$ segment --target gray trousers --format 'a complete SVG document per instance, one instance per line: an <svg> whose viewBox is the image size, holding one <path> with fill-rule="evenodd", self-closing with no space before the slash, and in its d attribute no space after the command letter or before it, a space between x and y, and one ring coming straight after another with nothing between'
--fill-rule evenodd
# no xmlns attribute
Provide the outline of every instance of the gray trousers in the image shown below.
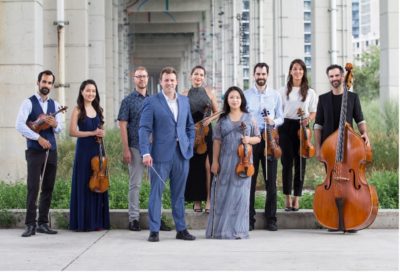
<svg viewBox="0 0 400 272"><path fill-rule="evenodd" d="M140 189L142 181L143 174L145 167L142 161L142 158L138 149L130 147L132 157L131 162L128 166L130 179L129 182L129 190L128 194L129 202L129 222L132 222L134 220L139 220L140 211L139 198Z"/></svg>

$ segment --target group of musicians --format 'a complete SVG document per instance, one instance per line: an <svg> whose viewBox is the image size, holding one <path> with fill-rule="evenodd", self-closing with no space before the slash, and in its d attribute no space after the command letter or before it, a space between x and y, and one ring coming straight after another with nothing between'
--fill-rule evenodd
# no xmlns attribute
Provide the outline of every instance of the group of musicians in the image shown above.
<svg viewBox="0 0 400 272"><path fill-rule="evenodd" d="M243 91L237 86L229 87L224 96L223 109L219 111L215 91L205 84L206 72L203 66L193 67L191 74L191 88L181 94L177 92L178 74L172 66L163 68L160 75L161 92L152 96L148 95L148 72L145 67L137 67L132 73L135 89L122 101L118 117L123 149L123 161L129 165L129 230L140 231L139 194L143 173L146 167L149 171L151 187L149 199L149 224L150 234L147 241L158 242L160 230L171 230L162 219L162 194L168 179L171 192L171 207L177 233L175 238L183 240L193 240L197 239L187 229L185 221L185 201L193 202L193 212L203 212L203 202L205 211L210 214L205 237L221 239L239 239L248 237L248 232L255 228L255 210L254 206L259 164L261 163L266 192L265 210L266 230L277 231L277 177L278 159L282 164L282 181L285 198L285 212L295 212L299 210L306 168L306 156L299 151L306 140L310 146L310 137L300 137L299 130L310 129L309 125L315 120L314 129L315 156L321 161L321 146L326 138L338 128L342 104L344 71L340 65L330 65L326 71L331 87L331 91L318 97L308 84L306 64L300 58L291 61L286 86L276 91L268 84L269 66L262 62L255 64L253 72L254 84L250 89ZM17 117L16 128L27 140L26 158L28 167L26 228L22 236L28 237L37 233L57 234L49 225L48 215L57 167L57 153L55 135L63 129L62 119L53 114L60 105L48 96L56 78L51 71L44 71L38 75L38 92L23 102ZM92 91L81 88L80 94L87 101L77 111L77 116L81 116L72 126L82 130L81 119L89 122L97 116L101 115L102 109L98 106L93 110L93 101L99 103L97 87L92 81ZM347 105L347 120L351 125L353 118L365 143L370 145L358 95L351 92ZM109 229L109 222L105 218L102 208L93 209L94 215L86 214L88 202L83 202L83 207L75 212L81 215L83 221L85 216L95 216L89 226L82 223L78 231ZM240 174L235 172L235 166L243 163L238 153L227 151L243 144L245 154L251 154ZM72 135L78 137L104 137L104 131L95 126L92 133L79 133L71 127ZM47 128L36 132L27 123L41 117L41 122L48 124ZM40 189L39 218L36 219L37 199ZM90 191L86 185L84 194L99 194ZM233 169L220 169L225 165L230 165ZM229 208L220 209L228 202ZM90 117L87 110L92 108Z"/></svg>

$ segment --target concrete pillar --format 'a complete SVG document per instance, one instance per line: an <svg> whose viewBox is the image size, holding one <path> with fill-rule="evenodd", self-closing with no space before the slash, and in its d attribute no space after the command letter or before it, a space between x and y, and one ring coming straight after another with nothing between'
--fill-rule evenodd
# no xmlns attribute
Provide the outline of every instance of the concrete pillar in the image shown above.
<svg viewBox="0 0 400 272"><path fill-rule="evenodd" d="M15 130L15 122L19 107L24 99L26 99L37 91L37 76L39 72L48 67L43 67L43 1L37 0L20 0L10 1L0 0L0 90L1 96L0 103L0 107L3 113L0 116L0 163L1 167L0 176L0 181L12 181L25 179L26 175L26 164L24 152L26 148L26 140Z"/></svg>
<svg viewBox="0 0 400 272"><path fill-rule="evenodd" d="M250 87L254 85L254 80L253 73L254 65L260 62L266 62L270 67L270 74L267 85L274 85L274 79L273 75L275 67L274 67L274 44L273 40L274 36L274 0L260 0L258 1L250 1L250 50L249 85Z"/></svg>
<svg viewBox="0 0 400 272"><path fill-rule="evenodd" d="M313 46L312 55L312 84L317 93L320 94L329 91L330 86L326 76L325 69L331 64L331 56L332 50L334 50L337 55L337 64L344 66L348 62L352 62L351 31L352 27L351 16L351 0L337 0L336 3L336 26L331 26L330 16L332 11L330 8L330 0L321 0L317 1L312 1L312 21L317 23L312 23L312 42ZM331 29L332 27L335 31L337 39L335 50L331 48Z"/></svg>
<svg viewBox="0 0 400 272"><path fill-rule="evenodd" d="M380 1L380 46L381 50L380 59L380 99L382 103L389 101L394 101L399 104L399 89L400 85L399 68L399 27L400 29L399 21L399 1L385 0Z"/></svg>
<svg viewBox="0 0 400 272"><path fill-rule="evenodd" d="M112 92L107 92L106 85L106 1L104 0L97 0L95 1L91 1L88 10L89 48L89 77L95 81L97 85L100 97L100 103L104 110L105 124L108 129L114 127L112 96Z"/></svg>
<svg viewBox="0 0 400 272"><path fill-rule="evenodd" d="M65 97L66 105L71 109L76 105L76 101L81 83L85 80L89 78L89 21L88 12L89 6L87 0L83 1L79 0L70 0L65 2L65 20L69 22L69 24L65 26L65 55L66 59L65 64L65 79L67 84L69 84L69 88L65 88ZM56 47L57 41L56 26L52 25L52 21L55 21L56 15L56 1L50 0L46 0L49 6L53 10L47 15L51 18L52 17L51 23L46 24L46 28L49 29L44 38L46 56L52 56L51 59L45 56L45 64L51 65L55 65L56 56L57 52ZM67 110L66 117L65 129L64 133L67 134L70 120L71 110ZM103 87L99 87L99 91L105 88ZM97 82L96 78L92 78Z"/></svg>
<svg viewBox="0 0 400 272"><path fill-rule="evenodd" d="M304 5L303 1L293 0L288 0L284 1L274 1L273 10L274 11L273 18L273 24L274 28L273 35L273 62L269 62L270 68L270 75L274 88L278 89L286 84L289 66L292 60L298 58L304 60Z"/></svg>

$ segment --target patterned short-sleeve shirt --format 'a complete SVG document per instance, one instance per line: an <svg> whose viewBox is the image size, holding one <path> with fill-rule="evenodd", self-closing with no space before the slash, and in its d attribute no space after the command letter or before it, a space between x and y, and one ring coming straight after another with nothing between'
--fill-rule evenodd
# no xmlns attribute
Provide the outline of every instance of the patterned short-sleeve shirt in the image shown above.
<svg viewBox="0 0 400 272"><path fill-rule="evenodd" d="M133 147L139 149L139 136L138 134L141 111L144 100L147 96L142 95L135 90L123 99L121 105L118 116L119 121L128 121L127 127L128 133L128 141L129 147Z"/></svg>

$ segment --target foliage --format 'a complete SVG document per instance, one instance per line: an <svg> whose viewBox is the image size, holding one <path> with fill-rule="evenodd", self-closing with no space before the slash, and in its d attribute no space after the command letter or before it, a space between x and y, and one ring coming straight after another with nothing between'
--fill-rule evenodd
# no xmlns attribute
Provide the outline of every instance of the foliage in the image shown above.
<svg viewBox="0 0 400 272"><path fill-rule="evenodd" d="M398 208L398 166L399 160L398 155L398 129L399 121L398 104L388 103L381 107L378 100L363 100L362 101L364 115L368 125L368 133L373 149L373 163L367 167L367 180L376 186L378 192L381 208ZM110 175L109 203L111 209L128 209L129 176L127 167L122 161L122 146L118 129L107 130L105 143ZM59 209L69 209L72 169L75 152L75 140L69 137L59 141L58 146L59 159L57 177L52 200L52 208ZM326 175L323 164L313 158L308 160L304 186L305 191L300 202L300 209L312 208L313 190L317 185L322 183ZM18 182L14 184L7 184L0 181L0 209L26 208L26 182ZM150 191L149 177L145 172L143 179L140 195L140 207L144 209L148 208L148 199ZM264 209L265 199L265 193L263 177L261 172L258 177L257 187L260 191L256 193L255 204L256 209ZM281 191L281 174L282 170L281 163L278 163L278 191L277 208L284 208L284 197ZM169 186L168 181L163 194L163 209L171 208ZM187 203L185 208L192 209L192 203Z"/></svg>
<svg viewBox="0 0 400 272"><path fill-rule="evenodd" d="M399 205L399 196L398 179L399 177L398 172L382 171L377 171L372 174L368 180L370 184L375 186L378 194L379 202L380 207L383 208L398 209Z"/></svg>
<svg viewBox="0 0 400 272"><path fill-rule="evenodd" d="M367 168L374 171L379 169L384 170L398 170L399 156L398 142L399 128L398 117L399 119L398 105L394 103L386 103L382 108L378 100L369 102L363 101L363 110L368 127L368 133L373 151L373 161L371 167Z"/></svg>
<svg viewBox="0 0 400 272"><path fill-rule="evenodd" d="M0 226L2 227L6 227L6 228L10 227L15 226L16 222L16 219L10 211L4 209L0 209Z"/></svg>
<svg viewBox="0 0 400 272"><path fill-rule="evenodd" d="M370 99L375 98L379 96L379 75L380 55L380 51L379 47L375 46L371 46L367 51L363 52L357 60L361 63L361 66L354 68L354 91L359 94L361 98Z"/></svg>

